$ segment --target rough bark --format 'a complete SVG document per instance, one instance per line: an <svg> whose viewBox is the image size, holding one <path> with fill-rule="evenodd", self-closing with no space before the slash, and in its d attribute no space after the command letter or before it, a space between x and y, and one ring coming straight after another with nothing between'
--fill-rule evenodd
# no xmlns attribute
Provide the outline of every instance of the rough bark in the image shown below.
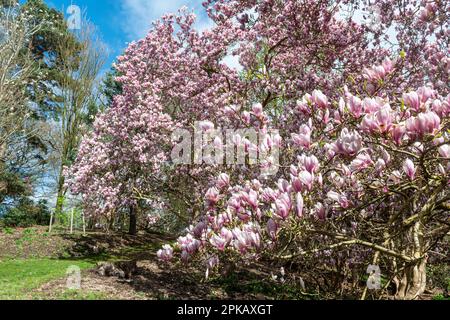
<svg viewBox="0 0 450 320"><path fill-rule="evenodd" d="M418 298L422 294L423 294L426 288L426 284L427 280L426 275L426 270L427 258L423 258L418 262L411 265L406 266L403 272L401 278L397 282L397 292L395 298L399 300L413 300Z"/></svg>
<svg viewBox="0 0 450 320"><path fill-rule="evenodd" d="M129 234L132 235L136 235L137 233L137 215L135 206L130 206L130 210L129 229Z"/></svg>

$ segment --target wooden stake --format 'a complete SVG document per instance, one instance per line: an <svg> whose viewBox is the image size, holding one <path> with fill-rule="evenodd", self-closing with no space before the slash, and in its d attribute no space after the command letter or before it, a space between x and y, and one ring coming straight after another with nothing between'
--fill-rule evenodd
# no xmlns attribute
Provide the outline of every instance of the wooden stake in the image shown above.
<svg viewBox="0 0 450 320"><path fill-rule="evenodd" d="M51 212L49 226L49 233L53 232L52 231L53 216L53 212Z"/></svg>
<svg viewBox="0 0 450 320"><path fill-rule="evenodd" d="M70 228L70 234L73 234L73 226L74 214L74 210L76 209L72 209L71 212Z"/></svg>
<svg viewBox="0 0 450 320"><path fill-rule="evenodd" d="M82 216L83 230L83 236L87 235L86 234L86 230L85 219L85 215L83 210Z"/></svg>

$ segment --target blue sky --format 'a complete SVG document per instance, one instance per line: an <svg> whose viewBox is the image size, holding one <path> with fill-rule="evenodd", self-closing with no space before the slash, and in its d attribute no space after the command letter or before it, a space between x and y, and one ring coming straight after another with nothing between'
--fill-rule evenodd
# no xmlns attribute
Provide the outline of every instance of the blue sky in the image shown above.
<svg viewBox="0 0 450 320"><path fill-rule="evenodd" d="M62 11L68 8L72 4L79 6L89 21L96 25L100 34L109 50L109 58L105 66L105 70L108 70L115 59L127 47L127 43L144 37L148 31L152 21L157 19L164 14L170 12L176 12L180 7L186 6L197 14L197 27L201 29L208 28L211 23L206 14L202 4L203 0L44 0L48 5Z"/></svg>

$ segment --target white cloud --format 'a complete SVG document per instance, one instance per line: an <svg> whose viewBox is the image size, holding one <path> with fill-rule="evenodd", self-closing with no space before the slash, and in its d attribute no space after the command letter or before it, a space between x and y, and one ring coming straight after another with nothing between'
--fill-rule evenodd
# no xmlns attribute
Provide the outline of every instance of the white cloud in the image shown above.
<svg viewBox="0 0 450 320"><path fill-rule="evenodd" d="M180 7L186 6L189 10L193 10L197 17L196 25L195 26L198 31L203 31L212 27L214 23L207 16L202 4L203 0L122 0L121 2L122 18L122 29L127 33L130 40L136 40L144 37L148 32L151 26L152 22L156 20L166 13L176 13ZM240 71L244 68L239 63L239 58L235 56L229 55L224 58L222 62L229 66L230 68L234 68Z"/></svg>
<svg viewBox="0 0 450 320"><path fill-rule="evenodd" d="M121 0L121 7L123 19L121 23L123 29L128 35L130 39L135 40L144 37L151 27L151 23L167 13L175 13L184 5L195 12L197 16L197 27L200 29L206 29L211 25L211 21L205 16L204 9L201 4L203 0Z"/></svg>

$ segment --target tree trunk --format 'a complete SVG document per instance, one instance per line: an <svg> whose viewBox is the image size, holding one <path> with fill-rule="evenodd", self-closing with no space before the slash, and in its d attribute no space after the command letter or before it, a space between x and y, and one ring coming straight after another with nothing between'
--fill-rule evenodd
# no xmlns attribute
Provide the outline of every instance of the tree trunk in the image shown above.
<svg viewBox="0 0 450 320"><path fill-rule="evenodd" d="M129 229L129 234L132 235L136 235L137 233L137 217L136 210L135 206L130 206L130 210Z"/></svg>
<svg viewBox="0 0 450 320"><path fill-rule="evenodd" d="M53 232L52 231L52 227L53 225L54 215L52 211L50 215L49 228L49 233Z"/></svg>
<svg viewBox="0 0 450 320"><path fill-rule="evenodd" d="M427 258L423 258L418 262L412 265L407 265L401 276L401 279L397 281L397 292L395 298L399 300L413 300L418 298L422 294L423 294L426 288L427 279L426 276L426 268Z"/></svg>
<svg viewBox="0 0 450 320"><path fill-rule="evenodd" d="M65 179L63 175L63 171L61 168L60 174L58 178L57 191L57 196L55 210L55 222L57 222L58 216L62 213L63 209L65 192L64 187Z"/></svg>
<svg viewBox="0 0 450 320"><path fill-rule="evenodd" d="M74 218L74 209L71 210L70 225L70 234L73 234L73 230Z"/></svg>
<svg viewBox="0 0 450 320"><path fill-rule="evenodd" d="M86 224L84 210L82 214L83 231L83 236L86 236Z"/></svg>

